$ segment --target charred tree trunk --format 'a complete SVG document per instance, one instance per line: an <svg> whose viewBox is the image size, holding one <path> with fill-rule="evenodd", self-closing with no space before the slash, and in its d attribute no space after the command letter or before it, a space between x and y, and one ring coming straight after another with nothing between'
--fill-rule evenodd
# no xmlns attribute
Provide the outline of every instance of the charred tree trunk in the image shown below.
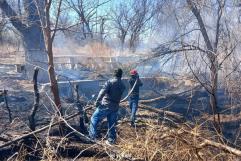
<svg viewBox="0 0 241 161"><path fill-rule="evenodd" d="M35 68L34 73L33 79L34 87L34 105L29 116L29 126L32 131L34 131L36 126L35 117L37 111L39 107L39 92L37 82L38 73L39 69L37 68Z"/></svg>
<svg viewBox="0 0 241 161"><path fill-rule="evenodd" d="M11 124L12 120L12 116L11 111L8 105L7 92L8 91L4 89L3 91L3 95L6 108L8 111L9 117L9 121Z"/></svg>
<svg viewBox="0 0 241 161"><path fill-rule="evenodd" d="M86 133L87 133L87 129L85 125L85 122L87 122L86 118L87 120L87 118L86 114L83 108L83 103L82 105L80 101L79 98L80 100L79 91L79 85L76 85L75 87L76 99L75 103L77 107L80 114L79 122L80 130L81 132Z"/></svg>

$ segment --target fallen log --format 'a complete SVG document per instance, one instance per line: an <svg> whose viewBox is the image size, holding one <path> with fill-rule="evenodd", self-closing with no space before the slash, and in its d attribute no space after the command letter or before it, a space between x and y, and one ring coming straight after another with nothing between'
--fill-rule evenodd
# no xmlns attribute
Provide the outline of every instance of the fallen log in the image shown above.
<svg viewBox="0 0 241 161"><path fill-rule="evenodd" d="M144 100L143 99L138 101L141 103L151 103L161 100L161 99L174 98L177 96L183 95L196 89L200 88L200 86L197 86L192 89L189 89L189 90L177 93L170 94L164 95L162 95L158 97L150 99Z"/></svg>
<svg viewBox="0 0 241 161"><path fill-rule="evenodd" d="M216 142L206 139L204 139L202 144L199 145L199 148L202 148L206 146L212 146L214 147L222 150L233 154L237 156L241 157L241 151L235 148L231 147L227 145L226 145Z"/></svg>
<svg viewBox="0 0 241 161"><path fill-rule="evenodd" d="M138 106L138 108L145 110L146 110L160 114L165 115L169 117L172 117L180 121L180 122L184 122L185 120L185 118L181 115L177 113L169 111L164 110L162 109L154 108L150 106L146 105L140 103ZM121 105L126 107L130 105L127 103L121 103Z"/></svg>
<svg viewBox="0 0 241 161"><path fill-rule="evenodd" d="M141 100L138 102L143 103L152 103L158 101L162 99L166 99L168 97L166 96L159 96L159 97L151 99L145 100Z"/></svg>
<svg viewBox="0 0 241 161"><path fill-rule="evenodd" d="M151 107L152 106L143 105L145 104L141 104L138 106L142 109L147 110L154 112L160 113L164 113L170 116L176 117L181 119L182 117L183 119L183 116L177 113L173 112L160 109Z"/></svg>

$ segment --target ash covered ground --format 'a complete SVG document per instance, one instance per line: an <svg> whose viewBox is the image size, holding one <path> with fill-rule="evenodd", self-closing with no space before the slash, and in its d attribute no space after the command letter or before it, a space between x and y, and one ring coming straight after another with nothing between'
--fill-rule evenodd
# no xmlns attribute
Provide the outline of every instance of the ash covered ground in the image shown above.
<svg viewBox="0 0 241 161"><path fill-rule="evenodd" d="M185 85L186 82L168 79L162 80L166 86L161 90L156 90L155 85L152 90L141 90L141 97L140 106L143 107L139 109L137 123L135 128L131 128L129 124L129 115L128 102L121 104L120 117L118 125L118 136L117 145L113 148L107 147L102 139L106 137L107 127L105 121L99 128L100 135L99 139L101 146L97 144L91 144L78 134L70 130L66 137L59 136L59 130L56 126L48 130L43 131L35 136L39 141L30 142L34 144L35 149L30 149L25 145L29 140L20 141L10 146L4 148L0 151L1 161L11 157L18 160L72 160L75 158L78 160L113 160L115 157L124 159L143 160L168 160L172 158L172 160L184 159L202 160L199 158L208 159L215 158L215 160L222 160L222 156L228 160L240 159L233 155L228 153L223 153L221 149L201 147L197 154L193 149L192 145L201 144L202 140L198 138L197 143L194 138L197 137L185 131L192 131L197 128L196 124L203 122L209 122L197 127L198 132L209 139L216 139L216 134L211 131L209 126L211 123L210 118L210 112L206 106L208 99L207 93L200 87ZM9 124L8 112L3 101L0 105L1 124L0 139L0 145L6 144L5 143L30 132L28 125L28 116L33 106L34 101L33 86L32 82L23 78L23 74L12 72L1 74L0 81L1 87L8 90L7 100L14 120ZM40 89L40 105L36 115L37 129L46 126L56 114L55 110L51 102L51 93ZM240 143L239 128L239 117L230 117L228 112L222 115L222 127L228 129L225 134L231 141L237 145ZM66 116L78 112L74 99L62 98L62 104ZM171 111L176 115L181 115L186 121L176 119L170 116L146 109L146 106L156 109L161 109L165 111ZM87 134L79 128L79 116L67 122L78 131L84 134ZM87 117L89 118L94 109L87 111ZM88 100L84 97L81 97L84 106ZM154 101L147 101L161 96L163 97ZM189 127L183 127L187 123ZM220 157L214 157L220 153ZM94 102L89 102L90 106ZM186 139L191 142L185 142Z"/></svg>

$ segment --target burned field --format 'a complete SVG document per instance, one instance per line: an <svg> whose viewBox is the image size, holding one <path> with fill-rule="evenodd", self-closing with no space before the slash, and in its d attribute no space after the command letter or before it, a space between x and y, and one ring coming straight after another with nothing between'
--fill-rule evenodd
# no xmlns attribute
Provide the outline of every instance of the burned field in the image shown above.
<svg viewBox="0 0 241 161"><path fill-rule="evenodd" d="M9 111L7 110L4 102L1 103L1 117L0 150L0 160L107 160L212 160L239 160L241 156L239 149L240 139L237 126L239 118L235 118L234 125L227 112L222 115L223 120L222 124L224 137L222 137L213 129L211 115L207 108L203 107L203 101L207 96L200 88L186 85L182 82L172 87L165 79L161 81L153 81L150 88L144 87L141 91L142 98L141 98L135 127L131 127L129 121L129 105L127 101L120 103L119 118L117 128L117 145L109 145L105 144L106 134L108 130L106 119L98 129L99 134L97 142L91 142L88 138L87 128L89 123L88 121L95 108L92 101L87 98L88 94L84 96L79 93L79 102L77 102L77 92L73 90L72 99L68 98L66 94L63 95L62 103L64 114L61 118L53 104L51 96L45 88L40 89L40 97L39 106L34 117L35 123L35 130L32 131L29 126L29 117L33 108L34 101L33 82L16 78L10 80L2 77L0 82L11 87L7 92L8 105L12 116L12 123L9 122ZM86 109L85 114L79 114L78 105Z"/></svg>

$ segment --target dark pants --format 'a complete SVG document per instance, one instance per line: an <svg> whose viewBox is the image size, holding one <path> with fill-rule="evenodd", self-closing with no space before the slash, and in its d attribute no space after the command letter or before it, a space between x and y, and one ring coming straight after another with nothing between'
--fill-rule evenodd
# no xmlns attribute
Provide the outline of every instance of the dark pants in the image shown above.
<svg viewBox="0 0 241 161"><path fill-rule="evenodd" d="M101 108L97 108L95 112L93 114L91 118L91 120L89 130L89 135L91 139L96 139L97 131L96 133L98 123L102 121L105 117L107 117L108 127L108 140L113 143L116 141L116 131L117 113L119 111L111 111L109 108L101 106Z"/></svg>
<svg viewBox="0 0 241 161"><path fill-rule="evenodd" d="M139 98L137 97L135 98L130 98L129 103L130 108L131 112L131 117L130 120L131 118L131 123L134 124L135 123L137 108L138 110L138 104Z"/></svg>

